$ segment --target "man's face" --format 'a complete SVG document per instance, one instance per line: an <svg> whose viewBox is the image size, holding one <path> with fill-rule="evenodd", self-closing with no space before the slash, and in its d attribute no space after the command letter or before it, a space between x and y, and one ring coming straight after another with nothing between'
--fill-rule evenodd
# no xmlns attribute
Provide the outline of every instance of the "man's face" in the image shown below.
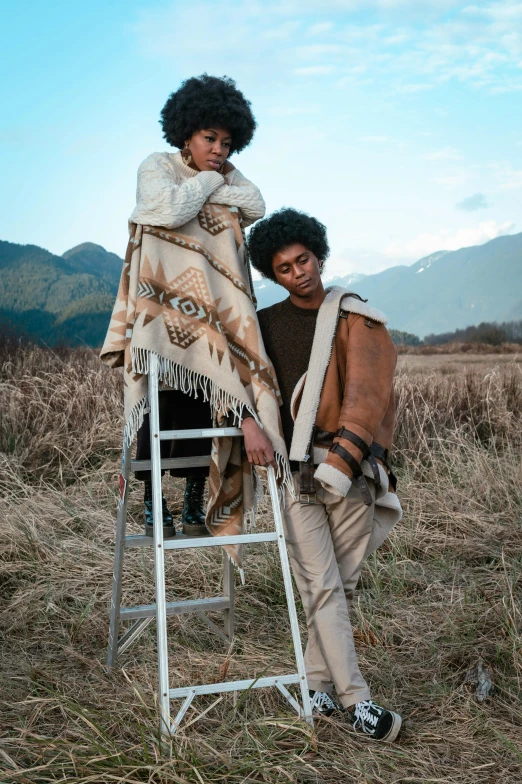
<svg viewBox="0 0 522 784"><path fill-rule="evenodd" d="M276 253L273 258L272 266L277 282L281 285L293 296L304 299L313 297L319 287L322 286L319 261L313 252L300 243L295 243Z"/></svg>

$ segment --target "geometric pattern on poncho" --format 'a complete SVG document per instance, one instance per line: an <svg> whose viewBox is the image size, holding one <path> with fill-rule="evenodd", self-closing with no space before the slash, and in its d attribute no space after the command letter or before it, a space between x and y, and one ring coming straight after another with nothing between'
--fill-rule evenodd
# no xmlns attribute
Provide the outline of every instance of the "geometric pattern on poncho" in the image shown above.
<svg viewBox="0 0 522 784"><path fill-rule="evenodd" d="M203 336L207 337L211 356L216 355L220 364L225 354L222 345L224 340L229 351L227 355L231 371L237 370L245 387L254 376L262 385L272 392L274 391L274 379L269 366L245 343L240 342L236 337L237 317L228 322L231 312L230 307L220 313L209 292L203 272L195 267L189 267L177 277L168 282L161 262L159 262L152 280L142 277L138 284L138 299L146 299L149 303L144 324L161 312L171 343L185 350ZM275 393L279 398L279 390L275 389Z"/></svg>
<svg viewBox="0 0 522 784"><path fill-rule="evenodd" d="M173 280L169 285L169 289L176 294L171 297L167 292L168 302L172 309L163 309L163 315L171 343L176 344L183 348L186 348L207 333L204 324L208 322L209 312L212 302L204 276L200 270L192 267Z"/></svg>
<svg viewBox="0 0 522 784"><path fill-rule="evenodd" d="M198 222L202 229L213 236L217 235L231 227L230 212L219 205L205 204L198 214Z"/></svg>

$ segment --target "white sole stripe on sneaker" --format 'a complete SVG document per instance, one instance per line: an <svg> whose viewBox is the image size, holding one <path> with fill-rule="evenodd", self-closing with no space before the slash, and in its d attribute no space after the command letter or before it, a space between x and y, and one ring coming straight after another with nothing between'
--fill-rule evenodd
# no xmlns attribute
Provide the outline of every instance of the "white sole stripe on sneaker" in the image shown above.
<svg viewBox="0 0 522 784"><path fill-rule="evenodd" d="M397 737L400 731L402 724L402 719L400 715L392 711L390 711L393 717L393 721L392 725L388 734L381 739L381 741L388 742L393 742Z"/></svg>

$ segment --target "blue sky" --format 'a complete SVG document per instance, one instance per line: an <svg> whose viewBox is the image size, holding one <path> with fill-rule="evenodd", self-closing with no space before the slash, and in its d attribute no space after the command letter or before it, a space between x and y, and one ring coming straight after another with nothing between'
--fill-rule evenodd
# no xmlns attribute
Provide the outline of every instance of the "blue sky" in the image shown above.
<svg viewBox="0 0 522 784"><path fill-rule="evenodd" d="M270 211L287 204L308 211L327 223L332 250L329 273L373 272L396 263L410 263L435 250L481 243L500 234L522 231L522 3L512 1L465 3L448 0L285 0L202 2L92 0L88 3L11 1L2 4L0 156L2 183L0 194L0 238L19 243L34 243L59 254L82 241L94 241L123 256L126 242L126 220L133 207L137 166L150 152L167 149L158 122L161 106L183 78L204 72L231 75L251 101L260 127L250 148L232 160L244 174L261 187Z"/></svg>

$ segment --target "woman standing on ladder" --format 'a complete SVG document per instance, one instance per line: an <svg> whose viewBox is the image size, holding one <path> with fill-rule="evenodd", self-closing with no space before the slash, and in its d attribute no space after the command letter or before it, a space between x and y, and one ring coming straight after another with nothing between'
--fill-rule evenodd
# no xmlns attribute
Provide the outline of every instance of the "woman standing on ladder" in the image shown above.
<svg viewBox="0 0 522 784"><path fill-rule="evenodd" d="M259 189L242 175L228 160L230 155L245 148L252 139L256 125L249 103L231 79L204 75L186 80L168 99L160 115L164 138L181 151L153 153L138 168L137 205L129 220L131 227L131 242L137 227L157 227L176 231L176 237L182 236L187 225L197 217L201 226L213 237L224 230L214 212L205 218L204 205L223 205L239 214L241 230L265 215L265 205ZM183 383L177 377L172 385L164 378L163 388L159 395L160 430L212 428L214 412L207 397ZM183 533L193 535L206 535L204 498L206 467L172 469L171 475L187 477L182 515ZM275 459L271 443L253 418L244 418L245 445L250 463L264 464ZM161 441L161 457L190 457L210 454L210 440ZM136 478L144 482L145 524L146 533L152 536L153 524L151 471L136 472ZM149 417L141 408L142 424L138 431L137 460L150 460L150 436ZM101 358L114 366L124 363L111 359L116 355L114 338L110 342L109 335L117 331L112 322ZM173 518L163 495L163 523L165 536L175 535ZM172 323L165 317L165 324L172 340ZM136 320L136 327L146 325L148 320L141 317ZM148 296L142 284L137 297ZM165 304L161 293L158 308ZM153 285L150 296L154 300ZM132 370L136 373L134 358Z"/></svg>

